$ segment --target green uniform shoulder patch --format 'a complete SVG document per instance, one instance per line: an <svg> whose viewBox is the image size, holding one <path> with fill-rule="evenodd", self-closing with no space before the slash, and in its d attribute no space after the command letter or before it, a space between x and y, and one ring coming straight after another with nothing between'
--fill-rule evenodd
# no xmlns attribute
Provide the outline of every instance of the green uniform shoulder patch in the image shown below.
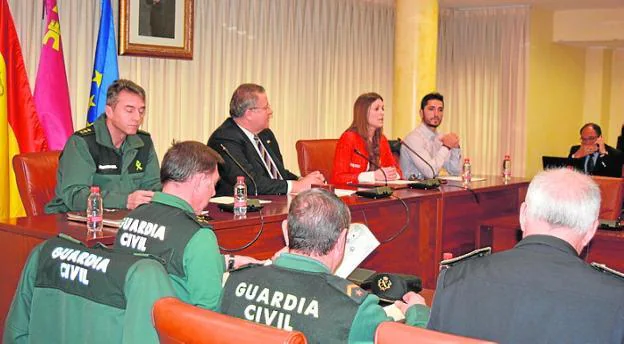
<svg viewBox="0 0 624 344"><path fill-rule="evenodd" d="M480 248L460 256L444 260L443 259L440 263L441 268L447 268L457 264L461 262L481 257L491 255L491 247L483 247L485 248Z"/></svg>
<svg viewBox="0 0 624 344"><path fill-rule="evenodd" d="M237 268L233 269L228 272L232 273L230 272L235 272L245 270L251 268L264 266L263 264L251 263L249 264L243 265Z"/></svg>
<svg viewBox="0 0 624 344"><path fill-rule="evenodd" d="M92 125L91 125L79 130L74 133L75 135L83 137L88 136L95 135L95 131Z"/></svg>
<svg viewBox="0 0 624 344"><path fill-rule="evenodd" d="M591 265L593 268L599 271L616 278L622 281L624 281L624 273L609 267L604 264L601 264L596 262L592 262Z"/></svg>
<svg viewBox="0 0 624 344"><path fill-rule="evenodd" d="M326 280L329 285L340 291L347 296L357 304L362 304L364 300L367 296L368 292L358 286L350 281L344 279L337 276L327 274Z"/></svg>

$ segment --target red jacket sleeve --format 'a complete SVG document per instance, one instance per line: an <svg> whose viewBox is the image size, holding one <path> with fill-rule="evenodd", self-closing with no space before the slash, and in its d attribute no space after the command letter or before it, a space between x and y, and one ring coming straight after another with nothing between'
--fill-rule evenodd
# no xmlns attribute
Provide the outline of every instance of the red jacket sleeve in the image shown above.
<svg viewBox="0 0 624 344"><path fill-rule="evenodd" d="M366 156L367 154L364 141L357 133L350 131L346 131L341 136L337 144L334 159L333 174L330 181L334 184L358 183L358 174L367 170L368 164L366 159L354 153L354 149L356 149Z"/></svg>

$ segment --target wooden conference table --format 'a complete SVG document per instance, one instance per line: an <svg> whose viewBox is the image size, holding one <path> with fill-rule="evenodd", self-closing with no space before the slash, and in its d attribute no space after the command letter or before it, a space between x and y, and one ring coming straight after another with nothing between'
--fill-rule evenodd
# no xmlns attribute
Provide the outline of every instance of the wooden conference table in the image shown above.
<svg viewBox="0 0 624 344"><path fill-rule="evenodd" d="M525 196L529 181L516 177L505 183L501 177L489 177L485 180L471 183L470 190L463 189L460 183L450 182L442 187L440 191L403 189L395 190L393 197L384 199L366 199L355 195L342 197L351 209L353 222L365 222L382 244L359 266L378 271L407 273L421 276L425 288L434 289L439 264L443 251L458 255L475 249L475 234L481 222L500 216L517 214L520 205ZM0 324L4 323L21 271L29 253L34 246L46 239L61 233L67 233L91 245L98 241L108 244L114 243L115 230L104 227L104 237L96 240L86 238L86 225L67 221L64 214L58 214L0 220L0 257L2 264L0 294ZM235 252L263 259L271 257L275 251L283 247L281 223L286 217L290 196L260 196L273 201L260 212L247 213L247 219L234 219L232 213L222 212L213 204L208 207L216 235L224 253L234 249L245 248Z"/></svg>

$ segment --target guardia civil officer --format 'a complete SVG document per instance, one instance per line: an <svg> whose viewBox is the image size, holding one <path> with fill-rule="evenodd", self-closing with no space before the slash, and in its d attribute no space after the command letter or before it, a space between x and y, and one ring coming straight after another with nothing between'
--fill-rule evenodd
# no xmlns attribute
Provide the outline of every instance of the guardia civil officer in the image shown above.
<svg viewBox="0 0 624 344"><path fill-rule="evenodd" d="M215 192L215 185L219 178L217 164L224 162L219 154L204 144L192 141L174 143L164 156L160 176L163 187L162 192L155 192L151 201L138 207L127 215L117 233L114 249L118 251L147 253L160 257L168 272L178 297L185 302L207 309L218 310L222 293L222 277L227 263L230 268L257 261L251 258L239 256L229 256L225 258L220 254L217 239L209 224L200 220L197 216L206 206Z"/></svg>
<svg viewBox="0 0 624 344"><path fill-rule="evenodd" d="M463 260L442 271L439 277L428 327L435 330L506 343L624 343L624 280L616 275L596 269L579 258L579 254L591 240L597 229L600 204L600 190L590 177L568 169L557 169L538 173L530 183L525 201L520 208L520 222L524 238L512 249L488 256Z"/></svg>
<svg viewBox="0 0 624 344"><path fill-rule="evenodd" d="M104 247L86 248L83 243L70 237L65 236L49 239L35 247L31 252L22 272L10 309L7 314L2 340L4 344L40 343L79 343L100 344L123 343L159 344L157 333L152 322L152 307L158 299L175 295L170 281L162 265L153 259L113 252Z"/></svg>
<svg viewBox="0 0 624 344"><path fill-rule="evenodd" d="M150 200L154 190L160 190L161 186L158 176L158 159L149 133L139 130L145 115L145 92L143 88L129 80L120 79L111 84L107 91L106 111L91 125L74 133L68 140L60 157L54 198L45 207L45 213L54 213L84 210L91 185L99 185L103 198L105 208L126 208L131 209Z"/></svg>
<svg viewBox="0 0 624 344"><path fill-rule="evenodd" d="M347 229L350 223L350 213L348 208L336 195L321 189L312 189L299 193L291 203L287 219L282 224L288 251L280 254L270 266L243 268L231 272L225 285L221 312L227 314L288 330L297 330L303 332L310 343L373 343L376 328L381 322L390 320L378 302L378 297L368 293L350 282L332 274L342 261L345 248ZM428 317L428 310L421 295L409 291L402 299L406 302L397 301L397 305L406 315L406 323L425 327Z"/></svg>

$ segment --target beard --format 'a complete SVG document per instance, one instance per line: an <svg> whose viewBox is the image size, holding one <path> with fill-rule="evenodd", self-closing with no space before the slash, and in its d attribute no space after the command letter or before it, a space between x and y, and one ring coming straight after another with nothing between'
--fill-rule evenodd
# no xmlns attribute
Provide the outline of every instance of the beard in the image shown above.
<svg viewBox="0 0 624 344"><path fill-rule="evenodd" d="M437 121L429 120L424 120L424 122L428 127L432 128L436 128L441 124L441 120L438 118L437 117Z"/></svg>

